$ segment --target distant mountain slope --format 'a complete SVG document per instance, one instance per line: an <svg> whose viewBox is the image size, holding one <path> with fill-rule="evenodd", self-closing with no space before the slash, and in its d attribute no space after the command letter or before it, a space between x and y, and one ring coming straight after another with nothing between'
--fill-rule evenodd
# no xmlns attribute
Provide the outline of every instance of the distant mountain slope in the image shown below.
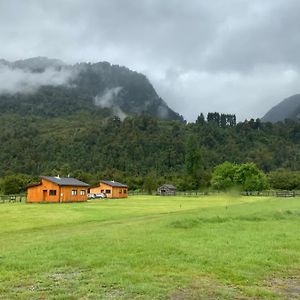
<svg viewBox="0 0 300 300"><path fill-rule="evenodd" d="M184 120L181 116L172 110L157 94L155 90L145 75L132 71L125 67L111 64L107 62L91 63L80 63L72 66L65 64L59 60L41 57L11 62L0 60L0 113L14 113L29 114L49 117L67 115L80 111L97 112L101 117L116 115L123 119L128 115L145 113L158 118L172 120Z"/></svg>
<svg viewBox="0 0 300 300"><path fill-rule="evenodd" d="M270 122L274 123L279 121L283 121L286 119L296 120L300 121L300 94L296 94L284 100L277 105L275 106L268 112L265 115L262 119L263 122Z"/></svg>

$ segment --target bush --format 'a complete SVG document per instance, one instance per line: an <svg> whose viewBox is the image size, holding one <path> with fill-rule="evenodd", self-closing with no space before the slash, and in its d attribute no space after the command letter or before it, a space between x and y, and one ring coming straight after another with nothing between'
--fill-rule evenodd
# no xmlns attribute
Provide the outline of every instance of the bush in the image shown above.
<svg viewBox="0 0 300 300"><path fill-rule="evenodd" d="M16 194L21 193L26 191L26 189L27 185L33 181L31 176L23 174L15 174L13 175L9 175L2 178L1 183L1 189L4 194Z"/></svg>
<svg viewBox="0 0 300 300"><path fill-rule="evenodd" d="M285 170L277 170L279 171L270 172L268 178L269 176L269 181L272 188L277 189L289 190L300 189L300 172Z"/></svg>
<svg viewBox="0 0 300 300"><path fill-rule="evenodd" d="M259 191L269 188L268 180L266 176L262 171L258 169L254 163L247 163L239 165L236 165L229 162L224 162L224 163L215 167L212 177L211 184L214 189L221 190L227 190L236 187L242 190L247 191Z"/></svg>
<svg viewBox="0 0 300 300"><path fill-rule="evenodd" d="M211 182L212 188L218 190L227 190L231 188L235 185L234 178L237 169L237 165L233 164L229 162L225 162L221 164L217 166L216 166L213 172Z"/></svg>
<svg viewBox="0 0 300 300"><path fill-rule="evenodd" d="M234 176L234 181L242 190L247 191L261 191L268 188L269 186L268 180L265 174L260 170L257 167L254 163L244 163L246 164L241 164L236 170L236 172Z"/></svg>

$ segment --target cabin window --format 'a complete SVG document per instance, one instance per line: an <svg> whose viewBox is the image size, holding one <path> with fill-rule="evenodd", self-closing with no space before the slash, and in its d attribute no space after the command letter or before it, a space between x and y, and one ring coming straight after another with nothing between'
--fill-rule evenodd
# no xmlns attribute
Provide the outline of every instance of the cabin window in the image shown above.
<svg viewBox="0 0 300 300"><path fill-rule="evenodd" d="M104 189L103 190L102 188L101 193L104 193Z"/></svg>
<svg viewBox="0 0 300 300"><path fill-rule="evenodd" d="M77 190L72 190L71 194L72 196L76 196L77 194Z"/></svg>
<svg viewBox="0 0 300 300"><path fill-rule="evenodd" d="M125 190L124 188L123 193L126 194L127 192L126 188Z"/></svg>
<svg viewBox="0 0 300 300"><path fill-rule="evenodd" d="M120 188L119 193L122 194L122 190Z"/></svg>
<svg viewBox="0 0 300 300"><path fill-rule="evenodd" d="M112 191L108 189L104 192L107 194L110 194L111 192Z"/></svg>
<svg viewBox="0 0 300 300"><path fill-rule="evenodd" d="M56 196L56 190L49 190L49 196Z"/></svg>
<svg viewBox="0 0 300 300"><path fill-rule="evenodd" d="M80 194L81 196L86 195L86 191L84 190L80 190Z"/></svg>

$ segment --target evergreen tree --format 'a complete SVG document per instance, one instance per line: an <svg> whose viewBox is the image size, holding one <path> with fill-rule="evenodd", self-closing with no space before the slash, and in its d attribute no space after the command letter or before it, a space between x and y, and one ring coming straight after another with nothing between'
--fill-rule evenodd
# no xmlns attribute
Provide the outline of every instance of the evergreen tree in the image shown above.
<svg viewBox="0 0 300 300"><path fill-rule="evenodd" d="M202 113L197 117L196 122L196 124L200 125L204 125L205 123L205 119L203 113Z"/></svg>

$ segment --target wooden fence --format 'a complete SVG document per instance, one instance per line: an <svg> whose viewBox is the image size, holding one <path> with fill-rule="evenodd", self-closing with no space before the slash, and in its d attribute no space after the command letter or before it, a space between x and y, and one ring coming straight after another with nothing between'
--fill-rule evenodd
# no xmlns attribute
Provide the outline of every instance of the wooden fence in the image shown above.
<svg viewBox="0 0 300 300"><path fill-rule="evenodd" d="M240 193L245 196L265 196L282 197L293 197L300 196L300 191L285 191L281 190L283 191L264 191L258 192L252 191L244 192Z"/></svg>
<svg viewBox="0 0 300 300"><path fill-rule="evenodd" d="M187 191L183 192L181 191L177 191L176 194L176 196L199 196L210 195L219 194L219 192L211 192L193 191ZM141 191L129 191L129 196L132 195L150 195L149 193ZM161 195L155 191L153 191L151 195Z"/></svg>
<svg viewBox="0 0 300 300"><path fill-rule="evenodd" d="M24 194L19 194L17 195L0 195L0 203L7 203L26 202L26 195Z"/></svg>
<svg viewBox="0 0 300 300"><path fill-rule="evenodd" d="M299 197L300 195L300 191L259 191L261 192L255 191L250 191L246 192L241 192L240 194L244 196L263 196L284 197ZM0 204L3 203L17 203L26 202L26 194L17 194L15 195L0 195ZM214 191L216 192L208 191L205 192L201 191L177 191L176 194L178 196L203 196L216 195L221 193L222 192ZM129 196L132 195L150 195L146 192L140 191L129 191ZM159 195L155 192L153 192L152 195Z"/></svg>
<svg viewBox="0 0 300 300"><path fill-rule="evenodd" d="M300 196L300 191L246 191L244 192L240 192L241 195L246 196L262 196L269 197L267 196L280 197L293 197ZM200 196L213 195L217 195L222 193L224 192L214 191L205 191L207 192L199 191L177 191L176 194L178 196ZM129 195L149 195L149 193L140 191L129 191ZM152 195L159 195L155 192L153 192Z"/></svg>

